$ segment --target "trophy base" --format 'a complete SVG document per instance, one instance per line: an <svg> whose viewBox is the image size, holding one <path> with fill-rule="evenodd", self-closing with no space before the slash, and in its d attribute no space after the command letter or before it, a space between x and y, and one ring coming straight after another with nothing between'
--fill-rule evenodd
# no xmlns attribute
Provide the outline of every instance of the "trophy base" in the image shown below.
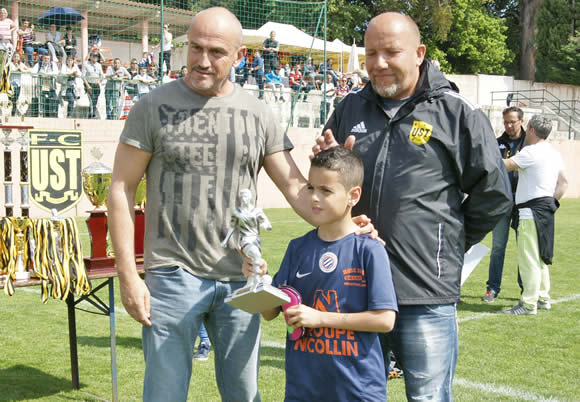
<svg viewBox="0 0 580 402"><path fill-rule="evenodd" d="M247 287L240 289L230 296L226 297L225 302L230 305L252 314L274 308L290 302L290 297L279 289L267 284L259 283L253 287Z"/></svg>
<svg viewBox="0 0 580 402"><path fill-rule="evenodd" d="M15 280L26 280L30 279L30 272L25 271L23 272L16 272L15 275Z"/></svg>
<svg viewBox="0 0 580 402"><path fill-rule="evenodd" d="M84 258L85 266L88 274L89 273L108 272L116 270L115 263L115 259L110 257L98 257L96 258Z"/></svg>

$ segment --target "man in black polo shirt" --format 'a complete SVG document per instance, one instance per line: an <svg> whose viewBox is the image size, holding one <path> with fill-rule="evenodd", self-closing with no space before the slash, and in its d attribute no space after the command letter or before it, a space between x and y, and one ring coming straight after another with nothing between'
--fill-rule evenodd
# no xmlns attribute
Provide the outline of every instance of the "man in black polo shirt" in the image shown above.
<svg viewBox="0 0 580 402"><path fill-rule="evenodd" d="M512 213L510 212L501 219L496 225L493 230L492 244L486 293L482 300L488 303L493 302L498 296L502 278L506 246L508 241L510 224ZM497 140L501 155L503 159L508 159L521 150L524 145L526 133L523 127L523 111L518 107L511 106L503 110L503 118L505 131ZM515 195L518 179L518 171L510 171L509 176L513 194Z"/></svg>
<svg viewBox="0 0 580 402"><path fill-rule="evenodd" d="M270 34L270 38L266 39L263 43L263 49L262 54L264 61L265 73L269 72L276 69L278 62L279 43L276 39L276 32L271 30Z"/></svg>

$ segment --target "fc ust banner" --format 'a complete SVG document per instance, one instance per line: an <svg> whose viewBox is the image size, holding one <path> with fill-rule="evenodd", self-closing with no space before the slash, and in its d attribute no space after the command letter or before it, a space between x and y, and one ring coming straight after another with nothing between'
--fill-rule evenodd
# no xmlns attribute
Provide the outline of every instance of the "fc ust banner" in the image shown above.
<svg viewBox="0 0 580 402"><path fill-rule="evenodd" d="M30 130L29 159L30 189L32 202L41 208L48 211L55 209L59 214L73 207L80 201L82 194L82 178L81 174L82 158L82 130Z"/></svg>

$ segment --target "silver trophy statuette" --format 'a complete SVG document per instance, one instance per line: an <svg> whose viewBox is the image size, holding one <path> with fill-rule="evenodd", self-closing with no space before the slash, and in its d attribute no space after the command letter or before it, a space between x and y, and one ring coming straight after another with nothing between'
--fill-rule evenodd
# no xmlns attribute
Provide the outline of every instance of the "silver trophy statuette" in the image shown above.
<svg viewBox="0 0 580 402"><path fill-rule="evenodd" d="M250 313L255 313L273 308L289 302L289 297L283 292L271 285L272 280L271 276L256 274L260 272L261 250L261 241L259 235L260 228L267 230L272 230L271 224L261 208L254 207L252 200L252 192L247 189L242 189L239 194L241 205L234 210L231 219L230 227L221 245L225 248L236 229L239 233L239 247L243 255L253 260L253 268L254 274L249 277L245 286L225 299L227 303Z"/></svg>

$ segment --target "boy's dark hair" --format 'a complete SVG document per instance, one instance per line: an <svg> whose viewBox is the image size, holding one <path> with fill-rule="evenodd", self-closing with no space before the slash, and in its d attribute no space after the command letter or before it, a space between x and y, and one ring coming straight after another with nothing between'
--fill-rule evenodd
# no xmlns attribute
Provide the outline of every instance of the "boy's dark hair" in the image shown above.
<svg viewBox="0 0 580 402"><path fill-rule="evenodd" d="M345 187L348 190L356 186L362 186L364 175L364 167L361 159L355 152L345 148L342 146L338 146L319 152L311 161L311 167L318 167L328 169L339 173L340 181Z"/></svg>

